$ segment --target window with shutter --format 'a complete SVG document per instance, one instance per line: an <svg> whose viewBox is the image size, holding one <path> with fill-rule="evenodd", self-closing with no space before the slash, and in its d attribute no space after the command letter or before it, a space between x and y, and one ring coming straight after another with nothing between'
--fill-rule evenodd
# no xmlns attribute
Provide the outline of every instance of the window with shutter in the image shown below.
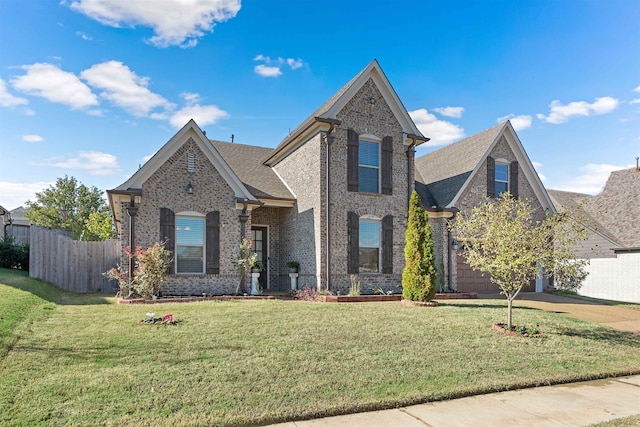
<svg viewBox="0 0 640 427"><path fill-rule="evenodd" d="M207 213L206 218L206 274L220 274L220 215L219 211L214 211Z"/></svg>
<svg viewBox="0 0 640 427"><path fill-rule="evenodd" d="M518 198L518 176L519 170L518 163L519 162L515 161L510 163L510 191L511 195L515 198Z"/></svg>
<svg viewBox="0 0 640 427"><path fill-rule="evenodd" d="M358 168L359 192L380 193L380 144L372 141L360 140L359 143L359 157Z"/></svg>
<svg viewBox="0 0 640 427"><path fill-rule="evenodd" d="M503 163L495 162L495 188L494 197L498 198L504 193L509 192L509 165Z"/></svg>
<svg viewBox="0 0 640 427"><path fill-rule="evenodd" d="M359 150L359 141L357 132L352 129L348 129L347 132L347 190L353 192L357 192L359 188L358 164Z"/></svg>
<svg viewBox="0 0 640 427"><path fill-rule="evenodd" d="M495 197L496 193L495 180L495 161L493 157L489 156L487 158L487 196L491 198Z"/></svg>
<svg viewBox="0 0 640 427"><path fill-rule="evenodd" d="M348 212L347 237L348 235L348 264L347 268L348 274L357 274L359 271L359 217L357 213L353 212Z"/></svg>
<svg viewBox="0 0 640 427"><path fill-rule="evenodd" d="M379 220L367 219L359 219L359 273L376 273L380 272L380 259L381 225Z"/></svg>
<svg viewBox="0 0 640 427"><path fill-rule="evenodd" d="M160 208L160 242L164 242L166 251L169 251L172 258L174 257L175 249L175 216L173 210L166 208ZM168 274L175 274L175 265L172 261L168 267Z"/></svg>
<svg viewBox="0 0 640 427"><path fill-rule="evenodd" d="M382 274L393 274L393 215L388 215L383 218L382 223Z"/></svg>
<svg viewBox="0 0 640 427"><path fill-rule="evenodd" d="M204 250L205 228L205 218L189 216L176 216L176 272L179 274L200 274L204 273Z"/></svg>
<svg viewBox="0 0 640 427"><path fill-rule="evenodd" d="M393 172L392 168L393 152L393 139L390 135L383 138L381 156L381 193L387 195L392 195L393 180L392 182Z"/></svg>

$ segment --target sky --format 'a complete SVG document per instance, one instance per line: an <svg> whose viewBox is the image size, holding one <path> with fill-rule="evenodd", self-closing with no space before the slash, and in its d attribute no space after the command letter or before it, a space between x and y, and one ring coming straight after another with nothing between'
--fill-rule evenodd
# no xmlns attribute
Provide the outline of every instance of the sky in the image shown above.
<svg viewBox="0 0 640 427"><path fill-rule="evenodd" d="M211 139L247 144L273 147L371 61L376 58L416 125L431 141L418 149L419 156L510 119L546 188L597 194L611 171L634 166L640 149L640 0L431 1L297 0L244 1L236 0L0 0L0 205L10 210L21 205L65 175L76 177L83 184L105 190L121 185L192 117Z"/></svg>

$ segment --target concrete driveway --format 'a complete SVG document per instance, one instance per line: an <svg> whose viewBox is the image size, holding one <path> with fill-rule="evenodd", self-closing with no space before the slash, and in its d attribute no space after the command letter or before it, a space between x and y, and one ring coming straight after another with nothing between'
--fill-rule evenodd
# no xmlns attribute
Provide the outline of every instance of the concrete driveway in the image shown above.
<svg viewBox="0 0 640 427"><path fill-rule="evenodd" d="M513 306L523 306L555 312L559 314L579 319L602 324L621 331L634 332L640 334L640 309L633 309L612 305L606 305L594 302L547 293L520 293L516 299ZM478 295L479 298L504 299L504 296L497 294Z"/></svg>

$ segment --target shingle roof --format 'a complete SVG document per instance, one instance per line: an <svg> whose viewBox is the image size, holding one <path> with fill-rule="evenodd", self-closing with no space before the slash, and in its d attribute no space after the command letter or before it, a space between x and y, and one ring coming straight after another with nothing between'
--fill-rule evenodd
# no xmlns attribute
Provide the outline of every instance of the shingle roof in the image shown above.
<svg viewBox="0 0 640 427"><path fill-rule="evenodd" d="M616 245L623 245L594 215L589 212L590 210L586 208L589 202L594 196L586 194L557 190L548 189L547 191L557 209L564 208L577 214L585 224L583 224L598 233Z"/></svg>
<svg viewBox="0 0 640 427"><path fill-rule="evenodd" d="M278 152L288 145L297 135L301 131L306 128L312 123L313 123L316 117L319 117L326 113L355 82L368 68L372 64L370 63L364 68L330 98L308 117L283 139L279 145L269 154L265 156L264 161L273 154ZM377 62L375 59L371 62Z"/></svg>
<svg viewBox="0 0 640 427"><path fill-rule="evenodd" d="M508 122L504 122L469 137L420 157L415 160L416 174L416 180L425 185L433 200L422 199L423 205L429 207L434 205L438 207L445 207L450 203L476 167L482 160L490 147L502 132ZM420 190L416 188L421 197Z"/></svg>
<svg viewBox="0 0 640 427"><path fill-rule="evenodd" d="M626 247L640 247L640 172L634 168L612 171L601 193L589 199L585 208L592 216L596 217L606 228L613 235Z"/></svg>
<svg viewBox="0 0 640 427"><path fill-rule="evenodd" d="M262 163L262 160L273 152L272 148L232 143L210 140L215 149L217 150L233 171L252 194L257 198L282 199L294 200L293 196L284 184L272 169Z"/></svg>

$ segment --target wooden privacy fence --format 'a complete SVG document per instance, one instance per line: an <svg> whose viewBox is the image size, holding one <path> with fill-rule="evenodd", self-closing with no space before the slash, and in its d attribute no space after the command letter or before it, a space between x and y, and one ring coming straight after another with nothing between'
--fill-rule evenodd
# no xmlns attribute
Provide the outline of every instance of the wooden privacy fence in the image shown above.
<svg viewBox="0 0 640 427"><path fill-rule="evenodd" d="M47 281L63 289L75 292L115 292L117 288L116 283L105 278L102 274L120 262L121 247L119 240L111 240L94 242L84 241L74 241L69 233L62 230L50 229L42 227L30 226L30 249L29 272L30 277Z"/></svg>

